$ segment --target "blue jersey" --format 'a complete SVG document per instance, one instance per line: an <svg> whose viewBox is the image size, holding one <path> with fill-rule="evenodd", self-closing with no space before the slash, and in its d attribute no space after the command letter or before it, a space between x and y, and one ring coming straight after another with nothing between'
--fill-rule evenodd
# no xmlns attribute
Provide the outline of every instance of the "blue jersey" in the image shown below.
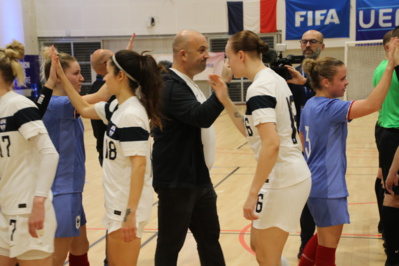
<svg viewBox="0 0 399 266"><path fill-rule="evenodd" d="M312 175L312 185L310 197L319 198L340 198L348 196L345 178L346 170L346 145L348 114L352 102L348 102L337 99L331 99L323 97L314 97L308 100L302 112L301 117L300 131L303 133L305 142L305 157Z"/></svg>
<svg viewBox="0 0 399 266"><path fill-rule="evenodd" d="M46 112L43 118L43 121L47 129L49 135L59 155L59 162L54 182L52 186L52 191L54 195L79 192L83 192L83 188L85 180L85 155L83 135L84 131L83 124L80 117L76 117L75 110L67 96L52 96Z"/></svg>

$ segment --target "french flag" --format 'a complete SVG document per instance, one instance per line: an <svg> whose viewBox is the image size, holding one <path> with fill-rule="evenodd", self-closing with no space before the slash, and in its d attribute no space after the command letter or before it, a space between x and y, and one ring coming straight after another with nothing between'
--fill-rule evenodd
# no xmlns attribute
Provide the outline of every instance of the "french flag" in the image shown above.
<svg viewBox="0 0 399 266"><path fill-rule="evenodd" d="M256 33L266 33L277 32L276 19L276 10L277 0L249 0L245 1L227 1L228 14L229 32L230 35L243 30L248 30L252 31Z"/></svg>

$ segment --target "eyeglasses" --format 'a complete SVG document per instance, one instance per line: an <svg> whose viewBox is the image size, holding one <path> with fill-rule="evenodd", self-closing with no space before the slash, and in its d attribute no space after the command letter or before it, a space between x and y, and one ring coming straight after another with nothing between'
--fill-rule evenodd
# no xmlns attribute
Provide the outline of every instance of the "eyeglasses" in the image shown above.
<svg viewBox="0 0 399 266"><path fill-rule="evenodd" d="M304 39L299 41L302 45L306 45L309 41L310 45L313 45L317 43L322 43L322 42L315 39L306 40Z"/></svg>

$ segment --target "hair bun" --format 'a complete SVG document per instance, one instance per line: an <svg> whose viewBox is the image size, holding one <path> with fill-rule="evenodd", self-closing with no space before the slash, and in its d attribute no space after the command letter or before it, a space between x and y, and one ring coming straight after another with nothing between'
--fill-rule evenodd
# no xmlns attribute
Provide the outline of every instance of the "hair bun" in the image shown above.
<svg viewBox="0 0 399 266"><path fill-rule="evenodd" d="M24 56L25 49L23 45L19 42L15 40L12 43L8 44L4 50L5 55L11 59L12 60L18 60L23 58Z"/></svg>
<svg viewBox="0 0 399 266"><path fill-rule="evenodd" d="M267 53L269 50L268 44L261 40L260 41L258 45L258 52L262 54Z"/></svg>
<svg viewBox="0 0 399 266"><path fill-rule="evenodd" d="M316 65L316 61L312 59L305 59L302 63L302 67L305 73L311 74L313 71Z"/></svg>

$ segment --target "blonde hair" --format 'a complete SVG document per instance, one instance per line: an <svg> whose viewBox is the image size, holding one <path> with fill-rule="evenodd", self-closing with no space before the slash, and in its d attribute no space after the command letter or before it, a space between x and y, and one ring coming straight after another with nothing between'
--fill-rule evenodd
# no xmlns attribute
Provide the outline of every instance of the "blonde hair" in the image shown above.
<svg viewBox="0 0 399 266"><path fill-rule="evenodd" d="M52 60L51 55L51 48L50 46L46 46L41 49L42 64L41 67L41 76L43 81L47 80L50 74L51 64ZM77 61L76 58L64 52L58 53L56 49L55 52L59 59L61 66L64 71L68 68L70 67L70 63Z"/></svg>
<svg viewBox="0 0 399 266"><path fill-rule="evenodd" d="M13 42L7 45L5 49L0 49L0 69L1 75L5 83L10 84L17 78L18 85L23 85L25 77L25 73L21 63L17 60L23 59L25 50L24 45L17 41L18 40L13 40Z"/></svg>

